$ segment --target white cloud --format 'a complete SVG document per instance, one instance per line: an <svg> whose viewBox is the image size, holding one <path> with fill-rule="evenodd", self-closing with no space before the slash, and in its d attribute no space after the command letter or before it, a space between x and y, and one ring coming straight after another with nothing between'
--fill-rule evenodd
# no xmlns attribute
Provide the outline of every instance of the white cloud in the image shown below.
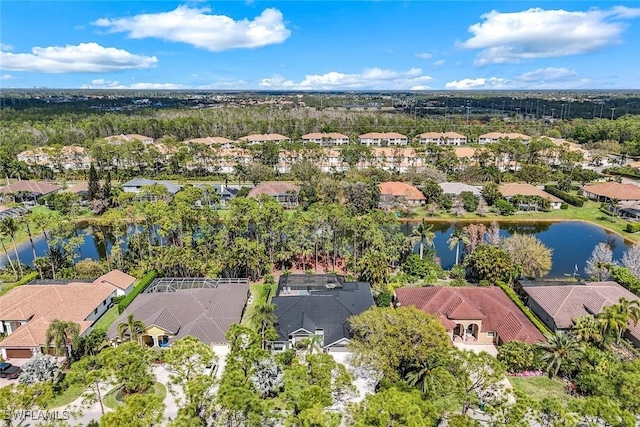
<svg viewBox="0 0 640 427"><path fill-rule="evenodd" d="M538 69L534 71L528 72L518 76L518 79L524 81L558 81L563 80L574 79L579 76L575 71L564 68L547 67L547 68Z"/></svg>
<svg viewBox="0 0 640 427"><path fill-rule="evenodd" d="M447 82L444 87L448 89L461 90L491 89L503 89L508 82L509 81L501 78L491 77L492 78L461 79L463 80Z"/></svg>
<svg viewBox="0 0 640 427"><path fill-rule="evenodd" d="M349 74L334 71L319 75L306 75L302 81L296 82L278 75L260 80L259 86L263 88L282 89L311 90L354 89L400 89L423 90L429 87L425 84L433 78L424 74L421 68L413 68L406 71L396 71L377 68L364 69L361 73Z"/></svg>
<svg viewBox="0 0 640 427"><path fill-rule="evenodd" d="M593 81L585 78L580 78L578 74L573 70L562 68L548 67L525 73L516 76L511 79L492 77L486 78L464 79L455 81L451 81L445 84L445 88L456 90L473 90L508 89L512 90L517 89L575 89L588 87L593 85Z"/></svg>
<svg viewBox="0 0 640 427"><path fill-rule="evenodd" d="M503 13L494 10L481 16L484 21L470 26L469 31L474 35L460 45L468 49L481 49L474 63L480 66L492 63L513 63L529 59L566 56L590 53L620 42L620 37L625 27L623 20L640 17L640 8L615 7L609 10L591 9L584 11L548 10L534 8L519 12Z"/></svg>
<svg viewBox="0 0 640 427"><path fill-rule="evenodd" d="M415 56L419 58L427 60L432 58L433 56L432 54L428 53L417 53Z"/></svg>
<svg viewBox="0 0 640 427"><path fill-rule="evenodd" d="M0 80L10 80L15 79L15 77L9 74L2 74L4 75L0 75Z"/></svg>
<svg viewBox="0 0 640 427"><path fill-rule="evenodd" d="M112 19L104 18L93 21L93 25L106 28L110 32L126 32L130 38L157 38L169 41L186 43L215 52L239 48L256 48L272 44L280 43L287 39L291 34L284 21L282 13L278 10L273 8L266 9L259 15L252 20L244 19L237 21L227 16L209 14L210 8L193 8L183 5L172 11L152 14L142 14L129 17Z"/></svg>
<svg viewBox="0 0 640 427"><path fill-rule="evenodd" d="M172 83L147 83L143 82L126 85L122 84L118 81L113 81L102 79L94 79L88 84L81 85L81 89L125 89L148 90L173 90L186 89L185 85Z"/></svg>
<svg viewBox="0 0 640 427"><path fill-rule="evenodd" d="M154 67L158 61L155 56L146 56L133 54L121 49L102 46L96 43L83 43L78 45L41 47L34 47L31 53L20 53L0 52L0 67L5 70L51 73L84 72L88 73L101 72L110 72L131 69L144 69Z"/></svg>
<svg viewBox="0 0 640 427"><path fill-rule="evenodd" d="M442 59L440 60L435 61L432 65L435 66L440 66L445 64L446 60Z"/></svg>
<svg viewBox="0 0 640 427"><path fill-rule="evenodd" d="M8 51L13 50L14 47L12 45L8 44L0 43L0 51Z"/></svg>

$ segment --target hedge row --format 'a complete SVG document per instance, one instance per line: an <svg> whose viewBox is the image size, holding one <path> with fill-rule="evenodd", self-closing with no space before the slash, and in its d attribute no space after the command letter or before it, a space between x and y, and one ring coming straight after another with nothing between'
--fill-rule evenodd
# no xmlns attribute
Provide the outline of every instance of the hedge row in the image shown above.
<svg viewBox="0 0 640 427"><path fill-rule="evenodd" d="M574 206L579 207L583 207L584 203L583 199L577 196L572 195L563 191L559 189L553 185L546 185L544 188L545 192L553 195Z"/></svg>
<svg viewBox="0 0 640 427"><path fill-rule="evenodd" d="M640 179L640 175L632 171L614 167L615 168L610 168L605 171L607 173L614 175L632 178L639 179Z"/></svg>
<svg viewBox="0 0 640 427"><path fill-rule="evenodd" d="M134 288L131 293L124 297L118 304L118 311L121 315L125 310L137 296L145 290L157 276L157 273L154 269L145 275L138 283Z"/></svg>
<svg viewBox="0 0 640 427"><path fill-rule="evenodd" d="M40 273L36 272L32 272L27 274L23 277L23 278L16 282L11 284L6 284L0 292L0 296L12 289L19 286L24 285L38 278Z"/></svg>
<svg viewBox="0 0 640 427"><path fill-rule="evenodd" d="M528 318L545 336L549 336L554 334L547 328L529 308L525 306L521 299L518 296L515 291L502 282L497 282L497 284L509 297L521 310Z"/></svg>
<svg viewBox="0 0 640 427"><path fill-rule="evenodd" d="M640 223L628 223L626 226L626 231L630 233L635 233L640 231Z"/></svg>

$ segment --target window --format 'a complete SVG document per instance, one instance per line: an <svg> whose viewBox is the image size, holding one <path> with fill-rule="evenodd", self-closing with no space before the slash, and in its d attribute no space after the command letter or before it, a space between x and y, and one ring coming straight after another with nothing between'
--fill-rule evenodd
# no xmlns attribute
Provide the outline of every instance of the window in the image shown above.
<svg viewBox="0 0 640 427"><path fill-rule="evenodd" d="M97 314L98 310L97 306L95 310L94 309L94 314Z"/></svg>
<svg viewBox="0 0 640 427"><path fill-rule="evenodd" d="M488 333L487 331L487 336L490 337L494 337L495 333L493 331L489 331Z"/></svg>

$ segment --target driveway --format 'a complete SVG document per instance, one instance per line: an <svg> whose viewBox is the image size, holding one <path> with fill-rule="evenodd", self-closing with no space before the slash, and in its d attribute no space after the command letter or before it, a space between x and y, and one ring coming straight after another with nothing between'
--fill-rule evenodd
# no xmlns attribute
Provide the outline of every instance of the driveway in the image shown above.
<svg viewBox="0 0 640 427"><path fill-rule="evenodd" d="M356 388L357 395L349 399L348 402L357 403L364 399L367 394L375 394L375 387L380 378L373 371L363 368L354 367L351 363L352 354L349 352L330 351L329 354L339 363L345 366L349 372L353 375L354 379L353 384Z"/></svg>
<svg viewBox="0 0 640 427"><path fill-rule="evenodd" d="M498 351L494 344L472 344L460 342L453 342L454 346L461 350L469 350L478 353L485 352L495 357L498 355Z"/></svg>

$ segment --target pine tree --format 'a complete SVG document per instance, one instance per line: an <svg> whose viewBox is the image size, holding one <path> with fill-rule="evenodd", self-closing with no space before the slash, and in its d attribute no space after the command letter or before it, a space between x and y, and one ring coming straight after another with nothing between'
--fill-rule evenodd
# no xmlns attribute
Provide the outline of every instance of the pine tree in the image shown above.
<svg viewBox="0 0 640 427"><path fill-rule="evenodd" d="M88 192L88 196L89 200L93 200L97 198L100 188L99 181L96 169L92 163L89 170Z"/></svg>
<svg viewBox="0 0 640 427"><path fill-rule="evenodd" d="M111 182L111 176L110 171L107 171L104 179L104 183L102 189L102 198L108 203L106 204L110 204L112 195Z"/></svg>

